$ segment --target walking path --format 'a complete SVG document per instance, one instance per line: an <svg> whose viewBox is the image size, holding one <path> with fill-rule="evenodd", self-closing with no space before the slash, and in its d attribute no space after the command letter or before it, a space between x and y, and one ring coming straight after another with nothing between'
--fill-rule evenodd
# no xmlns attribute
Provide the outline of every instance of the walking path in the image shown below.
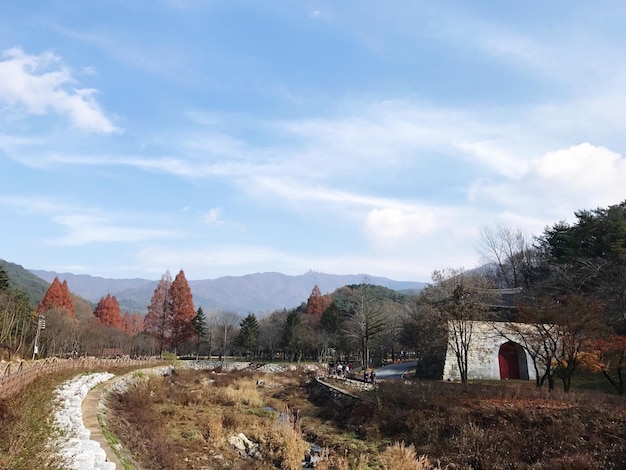
<svg viewBox="0 0 626 470"><path fill-rule="evenodd" d="M90 390L81 405L84 426L91 432L90 439L98 442L105 453L107 461L115 464L117 469L124 469L122 463L113 450L103 433L98 418L98 414L101 408L100 404L105 390L123 377L116 377L106 382L102 383Z"/></svg>

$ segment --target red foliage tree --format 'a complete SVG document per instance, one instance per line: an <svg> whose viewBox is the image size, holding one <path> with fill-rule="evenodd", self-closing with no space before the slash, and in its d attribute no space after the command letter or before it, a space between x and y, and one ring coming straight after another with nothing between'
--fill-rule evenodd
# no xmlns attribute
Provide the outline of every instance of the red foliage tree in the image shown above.
<svg viewBox="0 0 626 470"><path fill-rule="evenodd" d="M330 295L323 296L318 286L316 284L313 289L311 294L308 299L306 308L305 313L320 316L332 302L332 299Z"/></svg>
<svg viewBox="0 0 626 470"><path fill-rule="evenodd" d="M105 297L101 298L94 312L96 317L103 325L117 329L122 329L122 317L121 317L119 304L115 296L108 295Z"/></svg>
<svg viewBox="0 0 626 470"><path fill-rule="evenodd" d="M171 329L171 344L175 347L188 340L194 337L195 333L193 328L192 321L196 314L191 291L183 270L180 270L172 283L170 290L170 298L172 314Z"/></svg>
<svg viewBox="0 0 626 470"><path fill-rule="evenodd" d="M146 332L155 337L159 345L159 353L162 354L163 350L169 345L171 334L172 313L170 297L170 288L172 283L172 279L169 271L166 271L159 282L155 290L149 306L148 311L144 319L144 327Z"/></svg>
<svg viewBox="0 0 626 470"><path fill-rule="evenodd" d="M51 309L59 309L64 310L72 317L74 317L75 313L73 302L66 280L64 280L62 284L56 276L54 279L37 308L37 313L44 313Z"/></svg>
<svg viewBox="0 0 626 470"><path fill-rule="evenodd" d="M139 333L143 331L144 327L144 320L140 313L136 312L131 315L127 310L122 316L122 330L130 336L134 336Z"/></svg>

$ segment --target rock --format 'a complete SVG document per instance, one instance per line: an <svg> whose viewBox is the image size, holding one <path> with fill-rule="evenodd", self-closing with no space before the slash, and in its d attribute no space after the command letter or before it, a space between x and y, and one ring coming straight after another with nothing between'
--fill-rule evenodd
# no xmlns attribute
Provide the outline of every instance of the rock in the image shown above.
<svg viewBox="0 0 626 470"><path fill-rule="evenodd" d="M231 436L228 440L229 444L236 448L242 456L254 458L258 459L262 457L259 451L259 445L248 439L243 433L239 433L239 434L235 436Z"/></svg>
<svg viewBox="0 0 626 470"><path fill-rule="evenodd" d="M106 455L98 442L90 440L90 431L83 426L81 408L82 402L91 388L113 377L111 373L98 373L96 374L82 375L64 383L56 390L57 397L54 414L55 424L59 432L58 444L61 449L59 455L68 462L68 469L87 470L95 469L110 470L115 469L115 463L106 462Z"/></svg>

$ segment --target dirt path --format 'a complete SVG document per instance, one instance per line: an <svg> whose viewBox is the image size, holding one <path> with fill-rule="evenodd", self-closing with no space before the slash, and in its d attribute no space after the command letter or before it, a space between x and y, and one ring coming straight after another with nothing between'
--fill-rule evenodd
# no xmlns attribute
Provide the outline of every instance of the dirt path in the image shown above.
<svg viewBox="0 0 626 470"><path fill-rule="evenodd" d="M89 391L85 399L83 400L81 409L83 417L83 425L91 432L90 439L98 442L106 454L107 461L115 463L117 469L122 469L124 468L120 460L117 456L104 436L97 418L100 401L102 400L104 391L122 377L116 377L108 381L100 384Z"/></svg>

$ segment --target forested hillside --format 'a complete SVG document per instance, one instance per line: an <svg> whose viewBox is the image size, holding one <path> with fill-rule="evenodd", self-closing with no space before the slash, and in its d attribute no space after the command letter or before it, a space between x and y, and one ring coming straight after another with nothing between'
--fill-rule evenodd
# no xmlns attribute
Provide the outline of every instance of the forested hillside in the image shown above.
<svg viewBox="0 0 626 470"><path fill-rule="evenodd" d="M4 268L8 274L10 279L10 285L15 288L23 292L27 295L30 304L34 307L40 302L49 286L50 283L31 273L20 265L0 259L0 267Z"/></svg>

